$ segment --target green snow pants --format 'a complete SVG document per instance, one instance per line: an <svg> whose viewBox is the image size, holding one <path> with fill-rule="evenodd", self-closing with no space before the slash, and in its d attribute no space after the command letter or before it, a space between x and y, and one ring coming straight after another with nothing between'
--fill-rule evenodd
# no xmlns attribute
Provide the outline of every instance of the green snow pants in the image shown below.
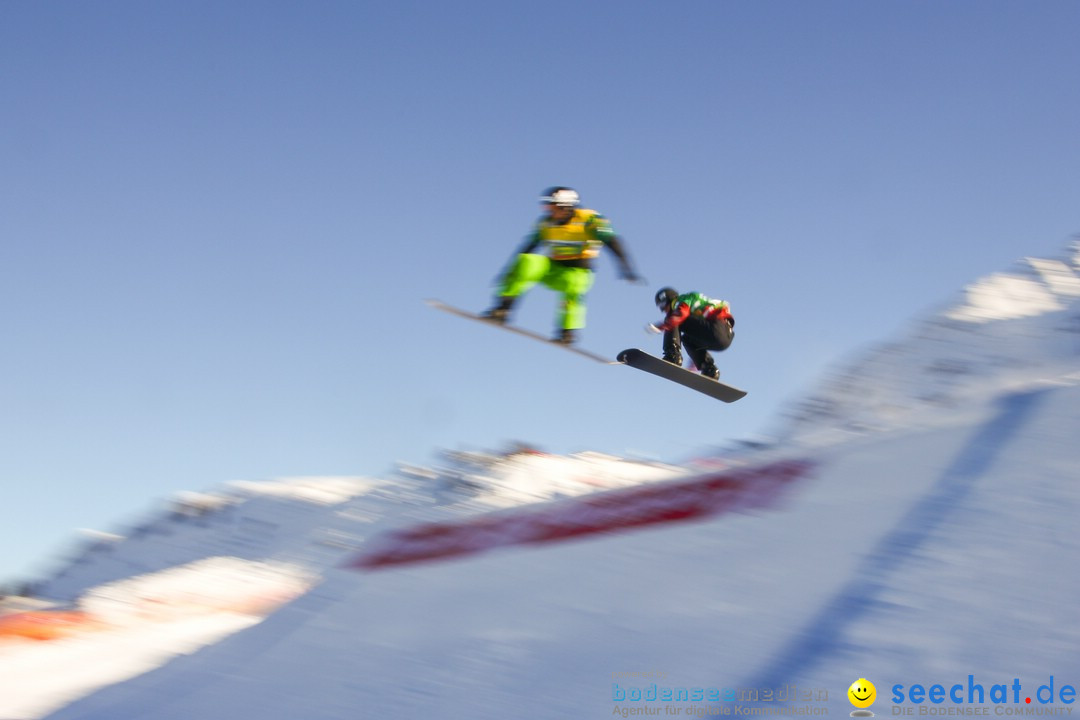
<svg viewBox="0 0 1080 720"><path fill-rule="evenodd" d="M503 279L499 291L500 298L516 298L525 293L538 282L551 289L562 294L562 300L557 321L561 329L579 329L585 327L585 296L593 284L594 274L591 269L567 267L551 261L547 256L523 253L518 255L515 261Z"/></svg>

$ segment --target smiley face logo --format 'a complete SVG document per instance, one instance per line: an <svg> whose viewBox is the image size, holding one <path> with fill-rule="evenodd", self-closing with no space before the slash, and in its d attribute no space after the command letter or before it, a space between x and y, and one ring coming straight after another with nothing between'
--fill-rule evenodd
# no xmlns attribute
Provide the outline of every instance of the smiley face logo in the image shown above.
<svg viewBox="0 0 1080 720"><path fill-rule="evenodd" d="M872 683L864 678L860 678L851 685L848 690L848 697L853 706L857 708L867 708L872 705L876 697L876 688Z"/></svg>

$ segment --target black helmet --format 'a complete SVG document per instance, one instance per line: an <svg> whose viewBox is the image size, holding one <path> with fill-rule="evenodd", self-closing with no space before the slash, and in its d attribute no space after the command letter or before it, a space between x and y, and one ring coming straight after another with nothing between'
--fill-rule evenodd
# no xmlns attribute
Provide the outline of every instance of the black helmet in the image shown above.
<svg viewBox="0 0 1080 720"><path fill-rule="evenodd" d="M663 311L667 311L671 305L678 297L678 292L674 289L670 287L664 287L657 292L654 299L656 306Z"/></svg>

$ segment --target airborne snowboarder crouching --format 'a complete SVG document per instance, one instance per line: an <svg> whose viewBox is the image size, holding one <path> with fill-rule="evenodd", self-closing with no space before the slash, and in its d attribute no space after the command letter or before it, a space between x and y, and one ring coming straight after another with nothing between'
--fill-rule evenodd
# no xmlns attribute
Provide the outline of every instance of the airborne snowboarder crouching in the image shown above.
<svg viewBox="0 0 1080 720"><path fill-rule="evenodd" d="M592 262L606 245L618 259L620 277L630 282L644 282L634 270L620 241L607 218L595 211L579 207L579 194L569 187L557 186L548 189L540 199L546 210L506 271L498 281L498 298L496 304L484 313L485 318L505 324L516 300L538 282L562 294L557 321L555 341L570 345L577 340L576 332L585 326L585 297L594 282ZM532 252L542 245L546 248L547 255Z"/></svg>
<svg viewBox="0 0 1080 720"><path fill-rule="evenodd" d="M734 320L727 302L710 298L698 292L678 293L674 288L666 287L657 292L654 299L658 309L666 314L664 319L659 325L649 324L647 329L655 333L663 333L663 360L681 367L683 363L681 350L684 345L693 363L704 377L719 379L719 372L709 351L723 351L729 347L734 337Z"/></svg>

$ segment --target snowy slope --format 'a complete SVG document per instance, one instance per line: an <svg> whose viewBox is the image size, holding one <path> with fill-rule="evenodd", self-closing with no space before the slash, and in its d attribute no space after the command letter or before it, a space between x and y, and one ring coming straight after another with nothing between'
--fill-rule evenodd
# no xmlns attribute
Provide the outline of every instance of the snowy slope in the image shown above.
<svg viewBox="0 0 1080 720"><path fill-rule="evenodd" d="M361 545L368 535L402 524L441 517L472 514L488 510L684 475L691 470L661 463L633 461L591 452L562 456L516 447L505 453L445 452L442 463L430 468L403 466L390 478L295 478L263 482L238 481L208 493L185 493L168 502L167 507L119 534L91 534L54 576L37 585L37 596L70 604L93 586L222 555L252 560L270 559L298 563L317 570L335 563Z"/></svg>
<svg viewBox="0 0 1080 720"><path fill-rule="evenodd" d="M264 614L309 590L315 578L304 568L277 563L243 561L237 558L213 558L96 587L81 599L79 613L63 613L64 623L49 623L49 612L13 614L0 618L0 709L3 718L38 717L104 685L122 681L165 663L178 654L192 652L259 621Z"/></svg>
<svg viewBox="0 0 1080 720"><path fill-rule="evenodd" d="M898 526L862 560L859 573L820 610L762 677L796 676L811 684L835 678L882 677L899 684L965 682L971 672L987 685L1022 680L1029 693L1055 675L1058 685L1080 686L1080 625L1076 620L1080 559L1080 451L1076 446L1080 400L1078 387L1052 387L1003 396L996 416L970 436L931 492L912 508L910 522Z"/></svg>
<svg viewBox="0 0 1080 720"><path fill-rule="evenodd" d="M310 587L320 575L363 547L368 537L404 525L450 517L469 517L497 509L684 476L689 470L661 463L632 461L596 453L556 456L521 447L506 453L447 452L443 464L432 468L402 467L396 475L382 480L359 478L298 478L268 482L236 482L211 493L185 493L124 534L95 533L51 579L39 584L38 597L53 601L33 603L36 611L54 606L65 610L5 615L0 607L0 719L39 717L99 687L128 679L261 621L265 614ZM28 639L54 637L46 643Z"/></svg>
<svg viewBox="0 0 1080 720"><path fill-rule="evenodd" d="M317 571L322 581L257 625L81 699L50 716L58 719L296 717L586 718L646 714L739 714L770 688L786 700L758 702L760 712L843 715L852 709L844 692L856 678L869 678L878 686L877 715L964 710L963 704L893 703L892 686L1013 683L1036 701L987 706L985 714L1072 709L1065 702L1044 706L1035 690L1053 675L1056 688L1080 686L1080 632L1073 616L1080 589L1080 534L1077 530L1080 408L1080 254L1075 246L1064 260L1030 260L974 284L955 302L886 348L874 350L830 379L815 397L795 404L776 447L676 468L598 456L562 458L519 452L508 456L456 453L447 469L404 468L395 479L359 482L334 502L299 500L289 488L245 488L221 506L236 517L198 540L186 534L182 550L120 542L111 561L81 564L49 586L54 596L69 599L134 563L145 569L219 555L239 537L249 560L270 559ZM369 550L419 538L428 543L453 542L467 550L416 564L349 563ZM772 469L788 460L808 469L777 486ZM701 487L711 488L709 513L684 513L680 503L699 501ZM640 701L666 689L689 699ZM571 540L547 529L591 527ZM755 491L770 494L767 503L739 499ZM730 689L735 701L708 702Z"/></svg>
<svg viewBox="0 0 1080 720"><path fill-rule="evenodd" d="M929 317L917 321L894 341L877 347L825 379L819 392L798 401L783 419L778 433L783 442L816 444L838 442L863 434L945 421L965 412L972 402L1044 378L1053 378L1076 371L1080 350L1080 245L1078 241L1059 259L1026 258L1007 272L996 273L967 286L959 299Z"/></svg>
<svg viewBox="0 0 1080 720"><path fill-rule="evenodd" d="M1077 451L1061 442L1062 423L1074 425L1080 389L1069 386L1011 394L978 410L976 422L883 437L853 448L823 452L815 476L795 489L780 508L525 549L495 551L455 560L359 574L346 570L332 571L321 586L260 625L200 653L76 704L55 718L227 718L243 710L271 717L404 717L493 718L608 717L620 707L648 707L614 700L616 690L647 689L651 683L678 688L799 686L825 689L832 713L846 712L843 691L857 677L875 677L880 685L985 677L1044 681L1049 674L1080 681L1075 630L1059 630L1069 621L1080 580L1059 570L1080 562L1074 519L1079 498L1069 473ZM1034 494L1015 487L1020 470L1043 486ZM671 702L685 713L705 703ZM1004 527L1015 544L996 542Z"/></svg>

